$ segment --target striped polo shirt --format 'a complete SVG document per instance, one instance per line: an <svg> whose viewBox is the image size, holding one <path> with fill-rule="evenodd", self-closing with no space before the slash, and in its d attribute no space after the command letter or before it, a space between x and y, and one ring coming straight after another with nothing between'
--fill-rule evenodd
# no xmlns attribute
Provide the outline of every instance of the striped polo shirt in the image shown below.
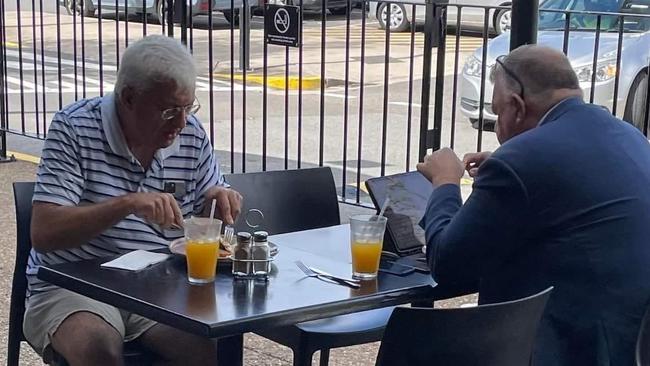
<svg viewBox="0 0 650 366"><path fill-rule="evenodd" d="M204 203L203 194L212 186L225 184L209 139L199 121L194 116L188 117L187 124L171 146L157 151L148 170L144 169L129 149L119 123L113 94L102 97L82 100L66 107L54 116L43 148L41 161L38 171L33 201L46 202L67 206L94 204L116 197L137 192L164 192L165 183L173 183L186 188L175 195L184 217L201 212ZM130 215L80 247L41 254L32 249L28 260L27 275L29 287L28 295L50 290L56 286L40 280L36 276L40 264L54 264L114 255L137 249L150 250L166 247L170 241L183 235L181 231L165 230L134 215Z"/></svg>

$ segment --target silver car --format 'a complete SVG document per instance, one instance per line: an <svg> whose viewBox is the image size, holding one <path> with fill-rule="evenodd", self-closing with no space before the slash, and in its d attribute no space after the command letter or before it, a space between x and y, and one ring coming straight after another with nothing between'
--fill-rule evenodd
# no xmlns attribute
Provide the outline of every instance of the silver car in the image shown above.
<svg viewBox="0 0 650 366"><path fill-rule="evenodd" d="M456 25L458 5L467 5L470 7L463 7L461 14L461 28L466 29L471 28L479 30L483 29L484 23L484 9L470 6L479 6L492 7L489 11L489 29L498 35L510 29L511 9L496 9L493 7L510 7L512 0L449 0L448 13L448 25ZM424 24L425 18L425 0L408 0L410 3L391 3L390 29L396 31L404 31L408 29L413 21L412 16L412 4L422 4L422 6L416 5L415 24ZM369 1L369 18L377 20L381 28L385 30L385 21L388 8L386 2L376 1Z"/></svg>
<svg viewBox="0 0 650 366"><path fill-rule="evenodd" d="M128 1L128 10L129 14L143 14L143 10L146 15L151 17L156 22L160 23L164 16L163 12L164 8L167 4L167 0L117 0L118 11L124 12L125 8L125 2ZM101 12L114 13L116 8L116 1L114 0L59 0L61 5L65 6L68 13L72 15L74 11L84 16L94 16L98 8L101 1ZM233 22L238 23L238 9L241 7L243 0L233 0L235 12L231 11L231 0L213 0L213 11L221 11L228 22ZM191 5L191 16L208 15L210 0L187 0L188 5ZM252 7L258 6L258 0L249 0L249 6ZM83 4L83 14L82 11L82 2Z"/></svg>
<svg viewBox="0 0 650 366"><path fill-rule="evenodd" d="M617 98L617 114L640 128L643 124L645 112L645 102L648 79L648 68L650 52L650 17L635 17L627 16L624 21L624 28L619 76L619 86ZM613 108L615 79L617 72L617 56L619 17L612 15L603 15L601 21L601 30L595 74L594 95L594 103ZM571 23L568 41L568 56L580 82L586 101L590 99L592 82L597 16L592 14L576 14L571 15ZM616 12L636 14L650 14L650 2L646 0L547 0L540 5L540 10L547 9L604 12ZM479 99L481 86L482 48L478 48L467 61L462 72L460 100L461 111L476 127L479 116ZM484 121L489 125L494 123L496 117L491 108L493 86L487 77L494 66L496 58L509 52L510 35L506 33L489 41L488 45L485 87ZM564 13L540 11L538 43L557 49L562 50L564 42L564 29L566 18Z"/></svg>

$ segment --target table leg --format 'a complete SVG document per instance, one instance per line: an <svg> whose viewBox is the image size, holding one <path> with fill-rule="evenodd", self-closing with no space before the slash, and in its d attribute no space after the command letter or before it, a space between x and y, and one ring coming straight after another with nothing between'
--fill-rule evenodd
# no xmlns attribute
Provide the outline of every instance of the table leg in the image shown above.
<svg viewBox="0 0 650 366"><path fill-rule="evenodd" d="M217 357L219 366L243 366L243 334L227 337L219 338L217 341Z"/></svg>

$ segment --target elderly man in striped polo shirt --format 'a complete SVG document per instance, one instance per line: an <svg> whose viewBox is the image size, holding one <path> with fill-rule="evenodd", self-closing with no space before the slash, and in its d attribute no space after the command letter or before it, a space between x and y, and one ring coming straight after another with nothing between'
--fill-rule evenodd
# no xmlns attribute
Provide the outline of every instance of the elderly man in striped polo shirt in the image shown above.
<svg viewBox="0 0 650 366"><path fill-rule="evenodd" d="M177 330L60 288L36 278L39 265L69 262L117 254L136 249L158 249L166 246L169 241L183 235L177 230L169 230L186 216L203 212L207 203L216 198L221 219L232 224L241 207L241 196L226 186L208 136L194 114L200 108L195 99L196 70L192 56L179 41L159 35L147 37L129 46L123 56L113 95L78 101L54 115L44 147L34 195L32 226L33 247L28 264L29 289L24 325L25 337L47 363L56 351L71 365L121 365L123 341L137 340L170 364L199 365L217 361L213 341ZM164 193L171 182L177 187L175 194Z"/></svg>

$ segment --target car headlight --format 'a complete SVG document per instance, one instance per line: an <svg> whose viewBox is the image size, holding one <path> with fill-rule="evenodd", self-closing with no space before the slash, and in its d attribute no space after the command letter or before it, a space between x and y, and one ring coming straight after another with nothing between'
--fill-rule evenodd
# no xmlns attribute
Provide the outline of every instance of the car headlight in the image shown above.
<svg viewBox="0 0 650 366"><path fill-rule="evenodd" d="M481 77L482 62L474 56L471 56L467 61L465 64L463 71L466 75L477 77Z"/></svg>
<svg viewBox="0 0 650 366"><path fill-rule="evenodd" d="M598 62L595 69L595 82L603 82L611 79L615 77L617 69L616 66L616 60L615 59L611 60L607 60ZM594 71L593 64L578 67L574 69L578 78L579 82L592 82L592 74Z"/></svg>

